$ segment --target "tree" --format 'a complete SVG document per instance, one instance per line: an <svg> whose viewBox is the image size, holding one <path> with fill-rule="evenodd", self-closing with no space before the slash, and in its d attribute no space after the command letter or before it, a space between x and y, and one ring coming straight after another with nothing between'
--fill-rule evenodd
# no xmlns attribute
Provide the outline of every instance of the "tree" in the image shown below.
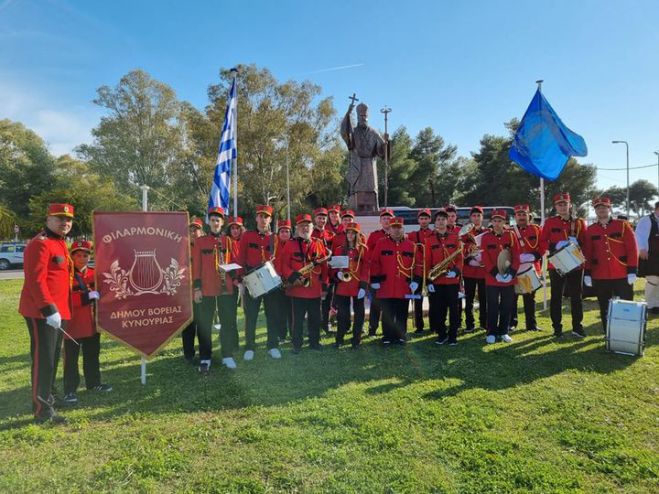
<svg viewBox="0 0 659 494"><path fill-rule="evenodd" d="M641 179L631 184L629 189L630 203L630 207L635 214L639 217L654 209L650 202L657 194L657 189L653 184L646 180Z"/></svg>
<svg viewBox="0 0 659 494"><path fill-rule="evenodd" d="M181 108L174 92L169 86L152 78L143 70L134 70L123 76L115 87L100 86L94 103L108 110L109 114L101 118L101 122L92 132L95 141L90 145L81 145L78 149L79 155L89 161L91 169L104 177L111 178L123 193L134 193L139 185L145 184L166 196L176 197L174 186L181 185L175 181L179 165L182 160L182 135L180 121Z"/></svg>

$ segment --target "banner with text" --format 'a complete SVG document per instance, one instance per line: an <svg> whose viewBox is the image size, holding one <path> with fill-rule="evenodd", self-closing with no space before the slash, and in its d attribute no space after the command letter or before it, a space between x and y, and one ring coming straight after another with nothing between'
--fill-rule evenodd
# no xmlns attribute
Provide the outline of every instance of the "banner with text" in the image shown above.
<svg viewBox="0 0 659 494"><path fill-rule="evenodd" d="M191 276L188 226L189 220L186 212L95 212L93 216L96 284L100 293L97 314L98 327L122 343L146 357L151 357L192 320Z"/></svg>

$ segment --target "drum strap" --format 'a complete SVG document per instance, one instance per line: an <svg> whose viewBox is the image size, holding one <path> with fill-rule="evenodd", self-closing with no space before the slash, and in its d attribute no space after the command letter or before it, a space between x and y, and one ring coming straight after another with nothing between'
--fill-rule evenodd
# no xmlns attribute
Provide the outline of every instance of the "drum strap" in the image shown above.
<svg viewBox="0 0 659 494"><path fill-rule="evenodd" d="M513 224L513 229L516 235L521 246L523 247L525 244L524 240L516 224L514 226Z"/></svg>

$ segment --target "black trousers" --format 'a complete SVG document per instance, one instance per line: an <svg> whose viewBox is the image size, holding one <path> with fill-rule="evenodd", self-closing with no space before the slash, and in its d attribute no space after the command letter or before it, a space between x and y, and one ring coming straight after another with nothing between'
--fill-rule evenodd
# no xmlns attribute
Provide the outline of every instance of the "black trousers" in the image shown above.
<svg viewBox="0 0 659 494"><path fill-rule="evenodd" d="M419 331L424 330L423 305L423 296L418 299L413 299L415 329ZM422 295L422 287L420 282L418 287L414 294L417 295Z"/></svg>
<svg viewBox="0 0 659 494"><path fill-rule="evenodd" d="M237 312L237 292L231 295L209 296L202 297L199 310L199 321L197 329L199 344L199 348L200 360L212 360L212 329L215 314L217 313L221 327L220 332L220 345L222 358L233 357L233 353L238 349Z"/></svg>
<svg viewBox="0 0 659 494"><path fill-rule="evenodd" d="M471 278L464 277L465 301L465 323L466 329L471 330L475 329L475 321L473 311L473 305L476 294L476 289L478 289L479 313L479 322L481 327L486 328L488 319L487 316L487 302L485 280L483 279Z"/></svg>
<svg viewBox="0 0 659 494"><path fill-rule="evenodd" d="M428 296L429 300L429 314L430 328L438 333L439 339L444 339L448 337L449 341L457 341L457 333L460 323L459 317L460 315L458 307L459 303L458 292L459 294L459 284L453 285L434 285L434 293L429 292ZM447 312L449 317L449 325L447 333L446 322Z"/></svg>
<svg viewBox="0 0 659 494"><path fill-rule="evenodd" d="M533 330L537 328L535 294L536 293L529 293L521 296L523 300L523 305L525 314L526 330ZM518 303L520 295L515 293L515 299L510 323L511 327L518 327Z"/></svg>
<svg viewBox="0 0 659 494"><path fill-rule="evenodd" d="M382 312L383 339L394 342L405 338L409 306L409 299L386 298L380 299Z"/></svg>
<svg viewBox="0 0 659 494"><path fill-rule="evenodd" d="M513 285L509 286L486 286L486 292L488 308L487 331L487 335L502 336L508 333L515 295Z"/></svg>
<svg viewBox="0 0 659 494"><path fill-rule="evenodd" d="M52 417L55 413L54 406L54 398L52 393L62 342L62 333L56 329L46 324L46 320L25 317L30 339L31 369L32 397L33 411L36 418ZM67 321L62 321L63 329Z"/></svg>
<svg viewBox="0 0 659 494"><path fill-rule="evenodd" d="M327 294L324 300L321 300L321 327L325 332L329 332L329 316L330 310L334 303L333 300L335 287L335 283L331 282L328 288Z"/></svg>
<svg viewBox="0 0 659 494"><path fill-rule="evenodd" d="M101 384L101 379L99 358L100 352L100 333L94 335L89 337L77 339L79 345L68 339L64 339L64 359L63 357L64 369L63 383L65 394L76 392L80 383L79 365L78 365L80 350L82 350L83 358L83 373L85 380L85 385L87 389L91 389Z"/></svg>
<svg viewBox="0 0 659 494"><path fill-rule="evenodd" d="M254 351L256 347L256 326L261 304L263 301L266 322L267 334L267 350L279 347L279 338L278 329L276 326L276 316L274 312L279 309L276 306L276 299L272 291L254 299L250 294L248 290L245 290L244 295L245 325L245 350L250 350Z"/></svg>
<svg viewBox="0 0 659 494"><path fill-rule="evenodd" d="M291 298L286 295L283 289L275 289L272 293L272 298L275 309L273 315L275 320L274 324L280 341L286 339L288 335L292 335L292 313Z"/></svg>
<svg viewBox="0 0 659 494"><path fill-rule="evenodd" d="M195 339L197 335L200 314L199 313L201 304L193 303L193 320L181 333L184 357L187 359L192 359L195 355Z"/></svg>
<svg viewBox="0 0 659 494"><path fill-rule="evenodd" d="M321 298L308 298L291 297L292 305L293 329L292 340L294 349L301 349L303 342L303 326L306 315L307 321L308 337L309 345L312 347L319 345L320 339Z"/></svg>
<svg viewBox="0 0 659 494"><path fill-rule="evenodd" d="M550 313L554 334L562 334L562 300L564 293L570 297L572 326L573 331L582 331L583 311L582 295L583 287L583 269L575 270L569 273L564 277L560 276L554 269L549 269L550 285Z"/></svg>
<svg viewBox="0 0 659 494"><path fill-rule="evenodd" d="M361 335L363 327L365 315L364 302L364 298L360 299L354 297L339 295L335 295L334 299L337 309L337 333L335 339L337 343L342 343L346 334L350 333L351 325L351 300L354 313L354 321L352 325L352 336L351 343L355 345L359 344L361 340Z"/></svg>
<svg viewBox="0 0 659 494"><path fill-rule="evenodd" d="M603 331L606 332L609 302L612 297L619 297L624 300L633 300L633 286L628 283L626 278L621 279L605 280L593 280L593 288L596 294L600 311Z"/></svg>
<svg viewBox="0 0 659 494"><path fill-rule="evenodd" d="M369 288L370 303L369 322L369 335L374 336L377 332L377 330L380 323L381 311L381 303L380 299L376 298L376 290Z"/></svg>

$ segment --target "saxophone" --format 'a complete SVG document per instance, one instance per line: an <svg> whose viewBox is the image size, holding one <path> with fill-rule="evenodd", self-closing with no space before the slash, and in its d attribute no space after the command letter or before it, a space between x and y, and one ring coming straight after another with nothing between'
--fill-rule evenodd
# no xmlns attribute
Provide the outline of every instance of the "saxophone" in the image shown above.
<svg viewBox="0 0 659 494"><path fill-rule="evenodd" d="M449 271L448 267L453 261L462 251L463 246L461 241L456 249L456 250L444 259L438 263L433 266L430 270L428 274L428 279L433 280L445 274Z"/></svg>
<svg viewBox="0 0 659 494"><path fill-rule="evenodd" d="M215 266L220 278L222 285L226 286L226 273L220 266L225 263L222 262L221 247L221 238L220 240L220 244L215 244L214 248L215 258Z"/></svg>
<svg viewBox="0 0 659 494"><path fill-rule="evenodd" d="M314 268L318 265L329 260L331 258L332 254L331 250L327 249L328 253L326 256L320 259L317 259L305 265L297 271L301 276L292 283L292 286L297 287L309 287L311 283L310 277L306 277L314 270Z"/></svg>

